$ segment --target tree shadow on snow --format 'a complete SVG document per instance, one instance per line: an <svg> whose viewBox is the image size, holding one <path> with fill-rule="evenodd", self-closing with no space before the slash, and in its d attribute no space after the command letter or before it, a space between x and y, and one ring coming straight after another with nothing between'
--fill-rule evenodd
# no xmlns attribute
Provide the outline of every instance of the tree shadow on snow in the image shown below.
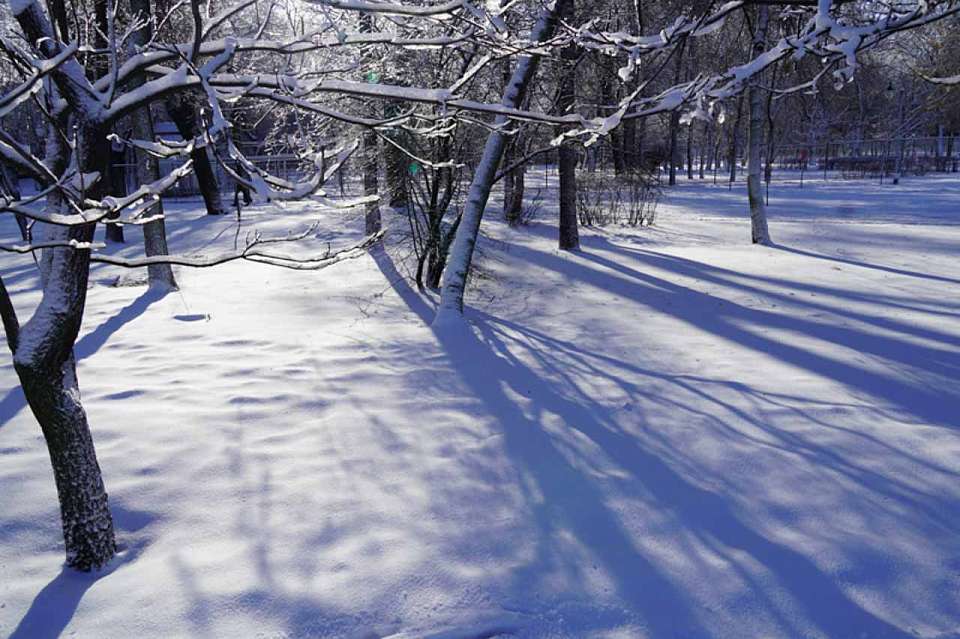
<svg viewBox="0 0 960 639"><path fill-rule="evenodd" d="M878 333L839 323L823 323L800 317L747 306L676 283L668 279L621 264L598 253L579 253L582 258L602 268L571 268L558 257L524 247L512 247L514 254L548 269L564 269L571 278L623 296L636 303L737 344L834 381L879 404L892 404L909 417L939 426L954 428L956 411L960 403L960 388L950 381L960 378L960 352L954 346L957 336L932 329L923 328L882 315L872 315L848 309L843 302L845 296L856 302L871 302L879 307L897 306L891 299L872 299L865 295L769 277L745 275L689 259L647 250L608 245L606 250L619 252L634 259L636 263L732 289L763 296L783 303L803 306L882 329ZM889 373L855 365L841 357L833 357L763 335L763 329L778 329L790 334L798 334L881 358L901 368ZM801 300L786 293L756 286L756 281L777 284L785 288L826 293L838 299L836 304ZM913 342L889 334L892 330L936 344Z"/></svg>
<svg viewBox="0 0 960 639"><path fill-rule="evenodd" d="M901 268L870 263L839 256L831 256L777 243L771 247L801 256L830 261L853 266L899 275L953 284L960 284L960 279L915 271Z"/></svg>
<svg viewBox="0 0 960 639"><path fill-rule="evenodd" d="M148 289L130 303L97 327L92 331L82 336L75 344L74 352L78 361L91 356L103 346L111 336L118 332L122 327L145 313L151 304L165 297L168 292L152 289ZM12 420L27 404L21 388L18 384L6 393L0 401L0 429Z"/></svg>
<svg viewBox="0 0 960 639"><path fill-rule="evenodd" d="M53 639L59 637L73 618L85 593L98 582L135 560L148 545L148 538L140 531L157 518L153 514L126 508L123 504L111 503L110 509L113 516L118 543L118 554L103 570L84 573L65 566L36 596L25 614L11 634L9 639Z"/></svg>
<svg viewBox="0 0 960 639"><path fill-rule="evenodd" d="M633 395L643 396L645 391L615 376L617 368L671 384L716 406L704 419L722 411L748 421L774 438L750 442L801 455L814 465L855 481L879 495L873 507L887 500L924 515L934 527L955 529L955 522L937 512L951 505L857 464L794 433L783 432L735 407L709 388L716 380L671 376L580 349L577 344L557 339L481 314L472 330L467 324L436 330L436 337L467 388L498 421L505 448L519 474L528 480L526 500L539 531L536 557L513 572L514 593L539 592L539 582L559 568L575 578L571 583L585 583L590 576L569 552L569 535L598 560L612 579L620 598L634 607L651 636L713 637L710 615L659 565L654 553L626 529L620 515L608 507L604 490L566 438L571 434L598 450L625 473L617 490L630 498L646 502L656 513L668 513L677 523L678 536L692 536L719 556L747 585L785 636L798 636L813 626L826 636L908 637L912 635L865 609L804 553L768 537L750 525L737 506L737 494L700 485L698 470L683 451L655 445L657 434L642 438L626 431L609 417L610 409L579 389L570 372L572 365L588 375L606 376ZM904 365L921 361L921 374L951 377L958 373L957 353L946 347L951 335L913 329L944 346L919 346L857 329L832 327L738 305L628 267L594 253L582 257L600 267L572 268L556 256L513 244L511 254L616 293L742 345L835 380L868 396L882 397L916 417L942 425L948 425L958 397L928 388L924 383L871 371L765 337L745 327L771 327L797 331L886 357ZM746 286L709 266L652 252L630 250L634 261L736 287ZM404 302L429 325L434 311L399 275L387 255L376 261ZM759 564L788 597L799 618L752 576ZM759 394L743 384L718 382L723 391L755 398ZM896 325L887 319L862 316L858 319L889 329ZM764 395L763 400L777 405L793 398ZM562 379L562 385L541 377L540 368ZM679 403L665 409L692 412L698 410ZM562 426L549 426L548 417L558 416ZM730 437L751 437L728 427ZM669 396L644 400L670 402ZM955 474L947 469L933 467L936 472Z"/></svg>

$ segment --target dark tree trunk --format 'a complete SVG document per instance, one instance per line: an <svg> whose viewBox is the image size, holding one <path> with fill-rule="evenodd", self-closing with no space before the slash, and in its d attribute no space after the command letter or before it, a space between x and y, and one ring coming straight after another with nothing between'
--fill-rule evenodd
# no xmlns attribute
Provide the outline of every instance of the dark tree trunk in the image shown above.
<svg viewBox="0 0 960 639"><path fill-rule="evenodd" d="M206 147L195 147L191 152L191 159L193 163L193 171L197 179L199 190L204 201L206 210L209 215L219 215L227 212L223 205L218 178L211 162L209 151ZM189 99L183 96L174 96L164 101L165 109L182 137L186 140L194 139L199 132L196 109ZM132 3L139 3L143 0L132 0Z"/></svg>
<svg viewBox="0 0 960 639"><path fill-rule="evenodd" d="M622 143L625 170L634 169L638 167L637 141L637 120L632 118L624 121L623 126Z"/></svg>
<svg viewBox="0 0 960 639"><path fill-rule="evenodd" d="M669 134L669 155L668 182L670 186L676 185L676 170L679 163L679 155L678 138L680 123L680 114L679 110L673 110L670 117ZM675 85L680 83L683 64L686 40L684 40L680 45L675 66L674 83Z"/></svg>
<svg viewBox="0 0 960 639"><path fill-rule="evenodd" d="M705 178L705 172L707 165L709 150L712 146L711 141L711 136L712 122L708 122L704 128L699 151L699 179L702 180Z"/></svg>
<svg viewBox="0 0 960 639"><path fill-rule="evenodd" d="M525 181L525 164L521 164L506 173L503 178L504 210L505 220L511 225L515 224L522 218ZM522 133L517 131L508 142L505 150L503 163L505 167L512 167L522 156L523 140ZM503 74L503 87L506 88L511 80L512 70L509 59L505 59L502 66Z"/></svg>
<svg viewBox="0 0 960 639"><path fill-rule="evenodd" d="M0 286L0 311L18 375L27 401L39 422L46 440L56 480L61 512L67 564L84 571L105 565L116 552L113 524L86 417L81 406L75 372L73 349L82 321L88 283L90 251L60 247L43 250L40 260L43 295L30 320L20 329L6 289ZM82 111L77 114L76 166L81 175L96 172L105 177L110 155L105 128L86 119ZM42 56L50 58L62 51L51 25L37 3L31 3L15 16L28 42L43 43ZM60 171L67 165L70 151L52 129L48 136L46 164ZM51 228L48 240L88 242L93 239L94 226L90 225ZM102 179L89 185L87 195L93 199L102 199L108 187L107 180ZM57 207L63 215L72 212L57 195L48 198L48 207ZM67 94L74 88L61 79L57 86Z"/></svg>
<svg viewBox="0 0 960 639"><path fill-rule="evenodd" d="M572 143L564 142L559 147L559 249L564 250L580 250L579 242L577 208L577 190L576 177L577 153ZM565 47L561 52L562 75L557 105L561 116L574 109L576 97L576 62L578 55L577 47L572 44ZM572 24L575 18L575 5L573 1L567 3L565 12L560 18ZM620 147L620 164L624 163ZM616 157L616 146L614 152Z"/></svg>
<svg viewBox="0 0 960 639"><path fill-rule="evenodd" d="M525 165L521 164L505 176L506 183L509 187L508 195L505 198L505 215L508 222L514 224L520 221L523 216L523 212L525 188Z"/></svg>
<svg viewBox="0 0 960 639"><path fill-rule="evenodd" d="M606 117L617 104L617 82L612 79L616 77L616 59L610 56L603 55L601 61L604 68L603 76L600 82L602 106L606 108L598 115ZM609 143L615 174L620 176L626 169L624 157L624 140L619 126L609 134Z"/></svg>
<svg viewBox="0 0 960 639"><path fill-rule="evenodd" d="M646 134L647 118L641 118L638 124L636 143L636 167L646 169L645 158L645 144Z"/></svg>
<svg viewBox="0 0 960 639"><path fill-rule="evenodd" d="M379 168L378 158L379 154L377 134L370 128L363 130L361 156L363 176L363 187L365 196L379 196L378 174ZM365 232L369 235L379 232L382 226L379 205L378 201L371 201L365 205ZM373 32L373 15L369 13L363 13L360 17L359 31L365 33ZM374 54L372 47L368 47L361 55L364 66L369 66L373 60ZM376 76L371 70L367 81L376 82Z"/></svg>
<svg viewBox="0 0 960 639"><path fill-rule="evenodd" d="M407 168L407 158L403 151L392 144L386 143L384 147L384 153L386 164L386 181L390 207L401 208L407 206L409 198L406 176ZM401 144L404 140L402 136L392 132L393 140Z"/></svg>
<svg viewBox="0 0 960 639"><path fill-rule="evenodd" d="M162 200L158 200L151 212L161 217L142 225L145 253L148 257L168 255L168 250ZM150 264L148 268L149 286L176 290L177 284L170 264ZM137 152L137 178L141 184L153 182L160 178L158 159L145 152ZM133 114L134 131L138 138L152 141L155 137L152 115L149 107L144 107ZM134 45L140 47L145 46L152 36L152 24L148 19L143 27L136 31L131 38ZM129 0L132 14L149 18L151 14L150 0ZM140 73L133 81L134 86L142 84L146 77Z"/></svg>
<svg viewBox="0 0 960 639"><path fill-rule="evenodd" d="M107 505L107 494L104 487L86 415L80 401L71 346L64 341L60 346L71 354L63 361L55 361L45 364L15 360L15 366L26 398L43 432L54 473L58 493L67 565L85 571L101 567L111 559L116 551L112 518Z"/></svg>
<svg viewBox="0 0 960 639"><path fill-rule="evenodd" d="M107 47L106 35L108 31L107 0L94 0L94 16L97 29L95 30L94 43L98 49L103 50ZM88 74L93 82L105 73L107 68L107 61L106 56L94 56L94 62L88 65ZM107 222L105 229L105 237L108 242L125 243L123 227L117 224ZM104 165L106 170L101 174L101 178L108 181L113 168L107 161ZM115 219L116 216L111 216L106 219Z"/></svg>
<svg viewBox="0 0 960 639"><path fill-rule="evenodd" d="M754 77L749 84L749 112L748 149L748 195L751 219L751 237L753 243L767 245L771 243L766 214L766 208L762 192L761 181L764 126L764 100L759 77ZM769 19L769 6L761 5L756 8L756 25L753 37L753 56L760 55L765 50L767 30Z"/></svg>
<svg viewBox="0 0 960 639"><path fill-rule="evenodd" d="M58 493L67 565L83 571L103 567L116 552L113 524L88 422L80 401L73 348L82 321L89 275L89 251L63 247L44 250L40 261L44 294L30 321L20 328L5 288L0 281L0 310L16 370L26 399L42 430L48 449ZM83 127L81 131L79 167L85 172L104 169L109 155L103 129ZM94 224L67 228L55 227L49 240L88 242L93 239ZM107 185L98 182L90 190L90 197L101 198ZM62 147L55 153L65 153ZM57 159L51 165L62 164Z"/></svg>
<svg viewBox="0 0 960 639"><path fill-rule="evenodd" d="M511 225L518 223L522 219L525 184L525 164L521 163L503 176L504 212L504 218ZM505 167L510 167L520 159L522 139L521 134L516 133L505 151L504 162Z"/></svg>
<svg viewBox="0 0 960 639"><path fill-rule="evenodd" d="M670 130L668 160L668 184L672 186L676 184L676 172L678 161L678 135L680 114L676 111L672 111L670 118Z"/></svg>
<svg viewBox="0 0 960 639"><path fill-rule="evenodd" d="M400 147L409 149L410 142L408 132L398 129L393 131L386 132L385 135L391 142L384 143L385 174L389 205L394 208L400 209L408 206L410 198L407 178L409 162L407 155ZM404 110L404 101L392 100L385 105L385 117L394 117L400 115ZM406 74L401 73L387 79L390 83L400 86L408 85ZM406 52L401 51L397 66L404 71L412 61Z"/></svg>
<svg viewBox="0 0 960 639"><path fill-rule="evenodd" d="M741 124L742 106L743 100L742 95L738 97L737 104L737 112L730 135L728 157L729 179L730 183L735 182L737 170L737 161L739 146L739 132Z"/></svg>

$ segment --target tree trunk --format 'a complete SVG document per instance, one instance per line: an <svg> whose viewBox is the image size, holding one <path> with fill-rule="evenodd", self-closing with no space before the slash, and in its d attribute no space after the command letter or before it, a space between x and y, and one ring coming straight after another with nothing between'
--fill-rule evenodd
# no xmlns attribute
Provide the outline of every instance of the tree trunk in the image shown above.
<svg viewBox="0 0 960 639"><path fill-rule="evenodd" d="M145 253L148 257L168 255L168 250L163 212L162 200L158 200L149 215L157 215L161 217L142 226L144 239ZM146 19L145 24L131 36L131 43L138 48L143 47L150 41L152 34L152 23L148 20L152 14L149 0L130 0L131 12ZM136 151L137 180L141 184L149 183L160 179L159 164L156 158L143 151ZM170 264L153 264L148 266L148 279L150 287L155 287L174 290L178 287ZM134 133L137 138L152 141L155 137L152 116L149 107L144 107L133 114ZM133 87L145 83L145 77L142 73L133 79Z"/></svg>
<svg viewBox="0 0 960 639"><path fill-rule="evenodd" d="M522 217L523 211L523 201L525 185L525 164L521 164L504 175L503 179L504 209L504 218L511 225L518 223ZM504 153L504 163L508 168L521 158L523 153L523 132L517 131L507 143ZM502 66L503 76L503 84L504 90L508 86L512 75L509 59L505 59Z"/></svg>
<svg viewBox="0 0 960 639"><path fill-rule="evenodd" d="M384 143L385 175L389 206L399 209L407 207L409 203L408 182L407 177L409 161L407 155L398 145L410 149L409 134L401 129L385 132L385 136L394 143ZM404 87L408 84L406 74L402 72L407 69L413 62L407 51L401 50L397 63L401 72L388 78L389 83ZM391 100L385 104L385 117L392 117L399 116L404 110L405 102L397 100Z"/></svg>
<svg viewBox="0 0 960 639"><path fill-rule="evenodd" d="M504 126L507 122L505 116L497 116L494 122L495 129L488 135L482 155L470 186L460 223L452 247L448 265L444 270L441 297L434 326L439 326L462 318L464 292L483 213L503 155L506 136L495 128ZM500 103L510 108L517 108L521 105L529 84L538 67L538 56L521 55ZM558 0L553 4L545 6L530 36L532 42L541 42L550 37L555 29L558 15L571 0Z"/></svg>
<svg viewBox="0 0 960 639"><path fill-rule="evenodd" d="M622 141L625 168L628 170L635 169L639 166L638 162L637 145L637 118L632 118L624 121L622 125L623 130Z"/></svg>
<svg viewBox="0 0 960 639"><path fill-rule="evenodd" d="M18 353L15 366L26 398L43 432L54 473L58 493L67 566L86 571L101 567L111 559L116 551L112 518L107 505L107 498L85 412L80 402L72 345L65 342L59 345L70 354L65 361L42 365L20 361Z"/></svg>
<svg viewBox="0 0 960 639"><path fill-rule="evenodd" d="M362 164L364 196L379 196L378 172L379 168L378 161L379 154L377 134L371 129L367 127L362 136L361 160ZM369 235L378 233L382 227L380 210L378 201L370 201L365 206L365 233ZM368 33L373 31L373 15L369 13L363 13L360 17L359 32ZM373 57L372 46L362 52L361 57L364 68L368 67ZM377 78L375 72L368 70L367 82L376 82Z"/></svg>
<svg viewBox="0 0 960 639"><path fill-rule="evenodd" d="M407 206L409 197L407 190L406 174L407 170L407 158L403 151L392 144L387 143L383 146L386 166L386 180L390 206L399 209ZM388 134L396 143L403 143L405 138L400 134L394 132Z"/></svg>
<svg viewBox="0 0 960 639"><path fill-rule="evenodd" d="M142 225L146 257L169 255L166 236L163 205L162 199L158 199L154 207L148 215L160 215L160 218ZM175 291L178 287L170 264L152 264L147 267L149 286ZM137 180L142 184L153 182L160 178L158 159L145 152L137 152ZM143 108L133 115L135 134L139 139L154 140L154 130L152 118L149 108Z"/></svg>
<svg viewBox="0 0 960 639"><path fill-rule="evenodd" d="M518 223L522 219L523 211L523 202L525 187L525 164L521 164L503 176L504 209L504 218L511 225ZM508 144L505 153L504 164L510 166L520 158L522 139L520 133L516 133Z"/></svg>
<svg viewBox="0 0 960 639"><path fill-rule="evenodd" d="M672 186L676 185L676 172L678 161L678 135L680 115L678 111L671 111L669 127L668 176L668 184Z"/></svg>
<svg viewBox="0 0 960 639"><path fill-rule="evenodd" d="M678 136L680 124L680 111L675 109L671 112L669 128L669 155L668 184L673 187L676 183L676 169L679 162L678 149ZM685 49L686 39L680 45L675 66L675 71L674 84L680 84Z"/></svg>
<svg viewBox="0 0 960 639"><path fill-rule="evenodd" d="M601 117L607 116L618 103L617 91L619 83L612 78L616 78L616 58L609 56L603 55L601 61L604 69L601 81L601 103L604 108L597 114ZM620 176L626 169L626 163L624 149L624 138L618 126L608 135L608 141L615 174ZM563 90L564 77L561 81L561 93Z"/></svg>
<svg viewBox="0 0 960 639"><path fill-rule="evenodd" d="M378 177L378 144L376 133L368 130L363 133L362 140L362 152L361 157L363 172L363 180L364 196L378 196L379 192ZM381 229L381 215L378 201L373 201L365 204L365 231L367 235L378 233Z"/></svg>
<svg viewBox="0 0 960 639"><path fill-rule="evenodd" d="M751 219L751 237L753 243L769 245L771 241L768 228L761 182L763 142L764 134L764 98L759 75L750 80L749 87L749 122L748 145L748 195ZM756 25L753 37L753 56L761 55L765 49L767 30L769 19L769 6L761 5L756 8Z"/></svg>
<svg viewBox="0 0 960 639"><path fill-rule="evenodd" d="M737 113L730 133L728 158L729 180L731 184L736 181L737 165L737 160L739 148L739 135L741 120L743 99L742 94L738 96L737 105Z"/></svg>
<svg viewBox="0 0 960 639"><path fill-rule="evenodd" d="M14 362L26 398L44 433L56 480L61 511L67 565L83 570L101 567L111 559L116 550L113 524L87 421L81 405L76 379L73 349L82 321L89 275L90 251L71 247L44 249L40 259L43 294L30 320L21 329L4 286L0 286L0 310ZM92 199L102 199L108 186L105 177L110 154L105 129L98 123L89 121L81 110L75 116L78 133L74 153L75 165L82 176L96 172L103 178L87 186L87 195ZM29 43L45 42L43 56L50 59L62 50L51 25L37 3L27 3L14 15ZM94 224L49 228L50 239L83 243L93 240ZM70 151L51 126L48 133L46 165L60 169L67 165ZM72 213L58 195L51 195L46 206L58 208L63 215ZM50 90L55 97L58 93L58 84Z"/></svg>
<svg viewBox="0 0 960 639"><path fill-rule="evenodd" d="M219 215L227 212L223 204L217 175L211 162L209 149L204 146L197 146L190 153L193 166L193 172L196 177L201 195L208 215ZM165 100L164 105L167 112L183 139L188 140L195 138L199 132L197 124L196 111L190 99L185 96L175 95ZM144 0L132 0L133 4Z"/></svg>
<svg viewBox="0 0 960 639"><path fill-rule="evenodd" d="M14 363L25 397L43 432L54 473L59 499L67 565L85 571L101 567L111 559L116 550L113 525L86 415L81 404L72 349L81 325L86 296L89 267L89 251L66 248L44 250L43 273L43 296L32 318L18 331L6 330L14 359ZM69 228L57 227L51 230L50 239L86 241L92 240L94 226Z"/></svg>
<svg viewBox="0 0 960 639"><path fill-rule="evenodd" d="M577 153L572 143L568 141L561 144L558 152L559 194L559 249L564 250L579 250L579 243L577 209L577 186L576 179ZM576 95L576 61L579 53L575 44L570 44L561 51L561 81L557 105L560 115L565 115L575 107ZM572 25L575 20L575 2L571 0L566 3L565 12L559 17ZM613 153L620 153L619 167L624 165L622 145L616 145ZM557 131L558 136L566 127L559 127Z"/></svg>

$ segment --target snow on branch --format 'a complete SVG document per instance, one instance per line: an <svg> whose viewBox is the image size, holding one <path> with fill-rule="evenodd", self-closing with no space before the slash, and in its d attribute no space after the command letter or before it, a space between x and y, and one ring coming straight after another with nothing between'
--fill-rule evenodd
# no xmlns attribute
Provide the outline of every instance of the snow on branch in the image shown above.
<svg viewBox="0 0 960 639"><path fill-rule="evenodd" d="M931 77L923 75L923 79L931 83L941 85L946 85L950 86L955 85L960 85L960 75L958 75L947 77Z"/></svg>
<svg viewBox="0 0 960 639"><path fill-rule="evenodd" d="M838 67L833 71L838 87L852 78L857 66L857 55L899 32L918 28L960 13L960 2L953 0L942 2L919 2L910 11L894 12L863 24L847 25L831 13L834 3L830 0L820 0L815 12L797 36L782 38L774 45L745 64L735 66L719 74L698 76L692 80L675 85L652 97L638 98L639 92L635 91L622 101L610 117L593 119L580 129L566 132L552 142L557 145L567 138L585 138L585 144L591 144L627 119L647 117L654 114L693 106L685 121L694 118L709 119L715 111L714 105L742 92L750 80L771 66L790 57L798 59L808 54L818 55L825 66ZM727 4L712 16L696 23L680 18L672 30L665 30L658 36L639 38L616 34L594 35L594 41L627 49L632 55L641 55L678 45L678 37L690 37L709 24L716 24L717 16L749 2ZM578 36L581 40L588 40L587 35L581 32Z"/></svg>
<svg viewBox="0 0 960 639"><path fill-rule="evenodd" d="M162 255L134 258L94 253L98 249L104 248L105 244L72 240L43 242L28 244L0 244L0 251L21 254L31 253L37 250L53 248L67 248L91 251L90 262L106 264L126 268L138 268L159 264L168 264L196 268L206 268L240 260L248 260L296 270L319 270L345 260L360 257L372 246L378 243L386 233L386 228L346 247L335 250L328 246L322 254L309 257L301 257L264 250L264 246L302 241L315 232L318 223L314 223L301 232L279 237L265 238L257 234L241 249L210 255Z"/></svg>

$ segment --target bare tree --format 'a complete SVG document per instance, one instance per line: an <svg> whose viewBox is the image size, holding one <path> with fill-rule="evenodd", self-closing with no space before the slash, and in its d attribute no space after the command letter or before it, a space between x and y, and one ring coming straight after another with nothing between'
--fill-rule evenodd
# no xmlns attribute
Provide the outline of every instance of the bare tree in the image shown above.
<svg viewBox="0 0 960 639"><path fill-rule="evenodd" d="M749 109L748 150L748 194L751 222L751 238L753 243L769 245L771 241L767 223L766 210L761 183L763 141L764 135L764 112L765 100L760 82L761 77L758 73L750 81L748 92ZM766 48L767 31L770 17L770 8L766 5L759 5L756 9L754 30L752 44L752 54L754 58L761 56Z"/></svg>

